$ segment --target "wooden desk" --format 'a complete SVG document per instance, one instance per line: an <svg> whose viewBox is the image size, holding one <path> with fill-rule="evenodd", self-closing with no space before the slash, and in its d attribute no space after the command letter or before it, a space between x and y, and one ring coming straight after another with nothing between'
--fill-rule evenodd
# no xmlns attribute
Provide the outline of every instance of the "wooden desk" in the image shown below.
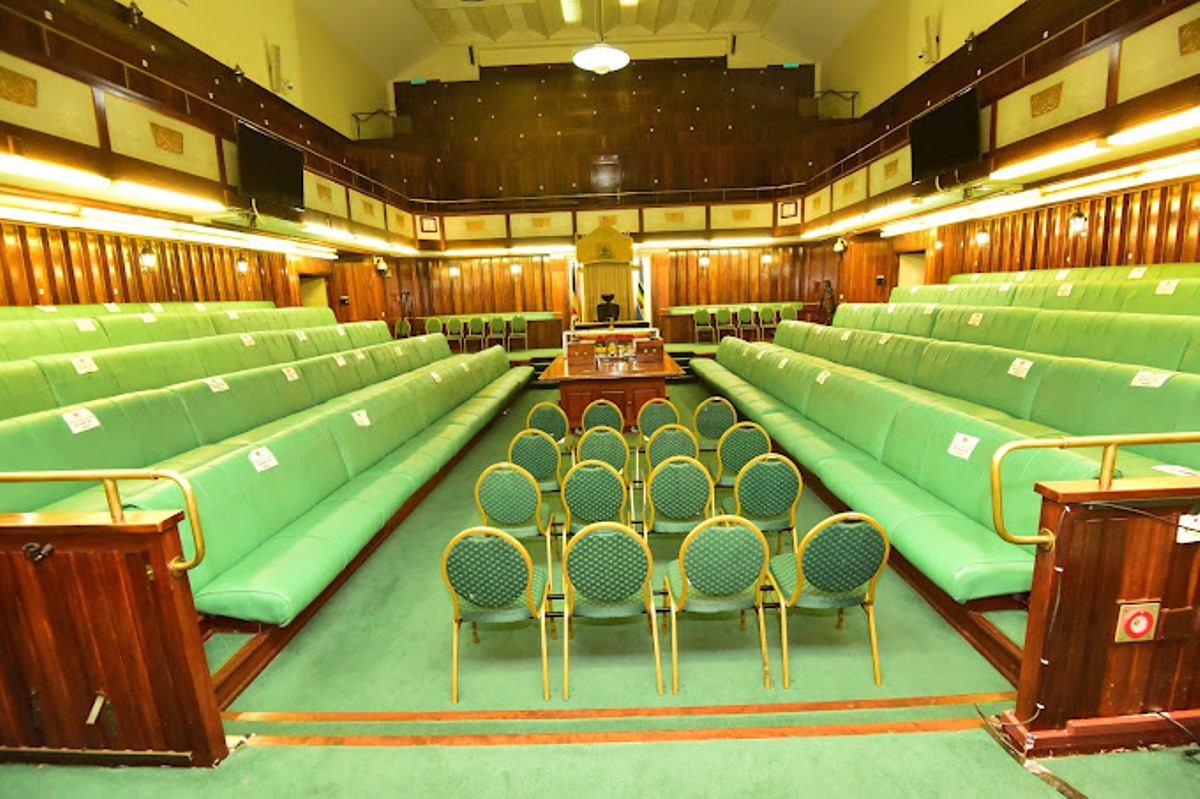
<svg viewBox="0 0 1200 799"><path fill-rule="evenodd" d="M564 355L558 355L538 379L542 383L559 383L560 403L572 427L581 427L583 411L589 403L597 399L607 399L622 409L626 426L633 426L642 405L649 399L666 397L666 378L684 375L683 369L667 354L661 362L639 362L621 361L567 365Z"/></svg>

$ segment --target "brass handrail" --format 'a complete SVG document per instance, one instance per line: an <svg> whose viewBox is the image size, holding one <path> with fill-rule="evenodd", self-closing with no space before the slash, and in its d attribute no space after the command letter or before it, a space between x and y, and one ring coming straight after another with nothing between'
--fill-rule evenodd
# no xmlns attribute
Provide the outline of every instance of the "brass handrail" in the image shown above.
<svg viewBox="0 0 1200 799"><path fill-rule="evenodd" d="M194 491L188 480L177 472L158 469L108 469L104 470L87 470L32 472L0 472L0 483L65 482L84 482L99 481L103 486L110 516L113 522L119 523L125 520L124 511L117 486L118 480L152 480L167 479L177 484L183 493L186 517L190 519L194 548L193 558L186 560L181 557L174 558L169 565L172 574L177 576L196 567L203 561L205 554L205 544Z"/></svg>
<svg viewBox="0 0 1200 799"><path fill-rule="evenodd" d="M1025 449L1068 449L1103 446L1098 486L1103 491L1111 488L1115 470L1118 446L1159 444L1200 443L1200 432L1175 433L1122 434L1085 436L1066 436L1050 439L1031 439L1014 441L1000 446L992 455L990 474L993 522L996 531L1006 542L1024 545L1036 545L1047 550L1053 549L1055 539L1053 531L1043 528L1033 536L1018 536L1009 532L1004 521L1001 472L1003 460L1013 451Z"/></svg>

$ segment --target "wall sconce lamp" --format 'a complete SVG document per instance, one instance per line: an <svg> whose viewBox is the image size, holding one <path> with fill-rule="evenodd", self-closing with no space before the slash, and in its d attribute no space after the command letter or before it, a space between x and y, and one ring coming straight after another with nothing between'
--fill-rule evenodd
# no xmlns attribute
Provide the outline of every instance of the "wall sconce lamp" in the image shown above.
<svg viewBox="0 0 1200 799"><path fill-rule="evenodd" d="M511 275L515 276L519 276L522 272L522 264L514 262L510 264L509 269Z"/></svg>
<svg viewBox="0 0 1200 799"><path fill-rule="evenodd" d="M839 257L843 255L848 248L848 243L846 239L842 237L837 238L832 247L834 253L838 255Z"/></svg>
<svg viewBox="0 0 1200 799"><path fill-rule="evenodd" d="M240 274L248 274L250 267L250 263L248 257L245 253L239 253L235 262L235 269Z"/></svg>
<svg viewBox="0 0 1200 799"><path fill-rule="evenodd" d="M461 271L460 267L456 266L450 266L448 269L448 276L452 278L456 278L461 275Z"/></svg>
<svg viewBox="0 0 1200 799"><path fill-rule="evenodd" d="M1070 236L1079 236L1085 234L1088 228L1088 219L1078 206L1070 216L1068 220L1068 231Z"/></svg>
<svg viewBox="0 0 1200 799"><path fill-rule="evenodd" d="M772 263L773 259L772 255L768 253L761 256L760 261L763 265L768 265Z"/></svg>
<svg viewBox="0 0 1200 799"><path fill-rule="evenodd" d="M980 227L975 235L975 241L978 246L987 246L990 242L990 233L986 228Z"/></svg>
<svg viewBox="0 0 1200 799"><path fill-rule="evenodd" d="M157 268L158 264L158 258L157 254L151 246L147 245L142 247L138 256L138 263L142 272L148 272Z"/></svg>
<svg viewBox="0 0 1200 799"><path fill-rule="evenodd" d="M698 257L698 265L702 268L706 268L710 265L711 261L710 256L706 252Z"/></svg>

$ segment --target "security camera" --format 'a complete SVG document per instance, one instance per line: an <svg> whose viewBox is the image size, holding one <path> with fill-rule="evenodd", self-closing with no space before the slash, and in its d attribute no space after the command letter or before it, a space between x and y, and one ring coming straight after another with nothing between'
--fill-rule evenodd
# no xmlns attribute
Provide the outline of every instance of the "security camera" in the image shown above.
<svg viewBox="0 0 1200 799"><path fill-rule="evenodd" d="M848 247L848 241L844 238L840 237L833 243L833 249L834 253L840 255L844 253Z"/></svg>
<svg viewBox="0 0 1200 799"><path fill-rule="evenodd" d="M387 271L388 267L387 262L383 258L379 256L375 256L373 259L374 266L378 272L383 273Z"/></svg>

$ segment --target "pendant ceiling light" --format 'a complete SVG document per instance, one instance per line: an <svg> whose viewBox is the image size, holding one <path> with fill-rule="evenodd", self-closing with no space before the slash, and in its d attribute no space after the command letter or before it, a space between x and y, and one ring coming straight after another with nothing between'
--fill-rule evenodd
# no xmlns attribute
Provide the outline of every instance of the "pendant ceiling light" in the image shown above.
<svg viewBox="0 0 1200 799"><path fill-rule="evenodd" d="M618 70L626 66L630 61L630 57L624 50L608 45L604 41L603 6L601 0L597 0L597 13L599 24L599 42L574 54L572 61L577 67L602 75Z"/></svg>

